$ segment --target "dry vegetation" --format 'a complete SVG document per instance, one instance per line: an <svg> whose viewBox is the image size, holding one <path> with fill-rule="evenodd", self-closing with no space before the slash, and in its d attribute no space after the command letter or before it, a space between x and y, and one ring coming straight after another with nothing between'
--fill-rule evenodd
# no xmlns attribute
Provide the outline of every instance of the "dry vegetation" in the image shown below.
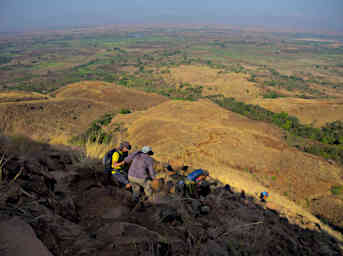
<svg viewBox="0 0 343 256"><path fill-rule="evenodd" d="M66 143L71 137L76 135L87 129L91 122L106 113L114 113L118 112L122 109L141 110L160 103L166 100L163 96L159 96L121 87L113 84L102 82L83 82L70 85L60 90L56 91L53 96L45 100L34 100L4 104L0 104L0 112L2 117L1 130L8 134L23 134L39 140L50 141L53 143Z"/></svg>
<svg viewBox="0 0 343 256"><path fill-rule="evenodd" d="M282 195L311 211L311 205L322 196L330 194L330 190L333 183L343 184L342 176L343 172L342 168L331 164L325 160L299 151L288 146L282 138L282 132L277 128L262 122L253 121L223 109L208 101L200 101L192 103L172 101L167 102L143 112L139 112L128 115L115 117L112 121L113 125L120 123L127 129L126 138L135 145L151 145L156 153L156 157L160 160L177 164L188 164L194 166L208 168L213 176L228 181L228 177L233 177L230 183L253 194L263 189L256 182L260 183L266 189L271 191L277 195ZM343 209L342 200L331 200L335 208ZM239 177L243 173L247 174L254 182L250 183L244 178ZM331 213L322 208L321 215L329 217ZM287 208L287 206L280 203L279 196L275 196L275 203ZM337 225L342 225L342 220L335 219ZM335 198L335 194L329 196ZM289 209L293 213L297 211ZM108 129L111 130L111 124Z"/></svg>
<svg viewBox="0 0 343 256"><path fill-rule="evenodd" d="M335 90L326 90L324 91L337 99L302 99L297 97L301 92L296 90L291 92L281 88L262 88L254 83L249 81L250 75L241 73L225 72L224 70L211 68L206 66L183 65L175 68L169 68L170 72L164 75L166 80L180 88L184 88L191 87L195 88L201 86L203 96L222 94L226 97L232 97L239 101L260 106L277 113L284 112L296 117L304 124L312 124L316 127L321 127L330 122L343 119L342 99L343 95ZM280 94L280 98L268 99L262 96L271 95L271 91L277 98Z"/></svg>
<svg viewBox="0 0 343 256"><path fill-rule="evenodd" d="M312 124L316 127L322 127L327 123L332 122L336 120L343 120L343 99L322 100L316 99L309 99L287 98L278 98L276 99L255 99L247 102L251 104L259 105L262 107L274 112L285 112L289 114L298 118L301 122L305 124Z"/></svg>
<svg viewBox="0 0 343 256"><path fill-rule="evenodd" d="M233 97L239 100L244 101L249 99L253 99L261 94L261 90L256 87L254 83L248 81L249 75L240 73L232 73L226 72L221 69L214 69L207 66L183 65L182 66L171 68L169 74L165 75L167 80L169 80L179 86L183 84L190 84L190 86L203 86L203 96L221 94L227 97Z"/></svg>
<svg viewBox="0 0 343 256"><path fill-rule="evenodd" d="M19 102L24 101L28 101L41 100L48 99L48 96L43 94L33 92L13 91L8 91L4 92L0 92L0 103Z"/></svg>

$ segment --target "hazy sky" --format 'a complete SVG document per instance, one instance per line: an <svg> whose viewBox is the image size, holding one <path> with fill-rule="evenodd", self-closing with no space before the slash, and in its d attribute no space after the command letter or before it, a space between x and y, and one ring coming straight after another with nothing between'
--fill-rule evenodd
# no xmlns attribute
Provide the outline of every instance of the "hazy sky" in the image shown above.
<svg viewBox="0 0 343 256"><path fill-rule="evenodd" d="M222 24L258 26L291 28L324 29L334 31L343 31L343 0L221 0L132 0L7 0L0 0L0 31L24 30L38 28L52 28L68 26L114 24Z"/></svg>

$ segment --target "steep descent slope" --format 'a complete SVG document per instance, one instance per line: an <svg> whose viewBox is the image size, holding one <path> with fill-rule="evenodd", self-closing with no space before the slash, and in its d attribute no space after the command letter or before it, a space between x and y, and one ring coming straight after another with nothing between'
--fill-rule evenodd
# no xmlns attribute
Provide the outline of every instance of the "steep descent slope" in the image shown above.
<svg viewBox="0 0 343 256"><path fill-rule="evenodd" d="M338 211L343 212L343 203L339 196L332 195L330 190L333 185L343 185L342 169L318 157L301 152L294 148L289 147L282 138L282 132L277 128L269 124L251 120L231 112L227 111L208 101L203 100L196 102L185 102L175 101L167 102L146 111L134 113L126 116L121 115L114 118L113 123L120 123L127 128L127 138L133 145L149 145L153 147L156 157L162 161L180 164L184 163L192 166L207 168L212 175L252 193L256 193L264 189L272 190L275 205L286 208L296 214L300 209L286 198L311 211L311 207L318 204L318 200L324 200ZM341 213L330 219L335 225L343 227L343 217ZM331 214L324 206L319 211L317 206L316 214L325 218L330 218ZM328 198L335 198L335 200L328 200Z"/></svg>
<svg viewBox="0 0 343 256"><path fill-rule="evenodd" d="M3 181L0 185L0 253L5 256L50 255L45 246L54 255L76 256L145 255L169 256L174 255L224 255L341 255L338 241L321 230L320 226L312 222L312 230L303 228L280 216L276 211L266 210L252 198L217 187L206 197L202 199L185 197L169 194L159 203L134 204L129 192L105 182L102 166L100 162L89 159L83 162L78 162L74 156L80 154L67 148L58 148L25 140L17 141L0 138L0 155L6 154L6 164L2 166L4 171ZM205 212L198 212L198 204L205 204L210 209ZM26 248L17 242L30 243Z"/></svg>

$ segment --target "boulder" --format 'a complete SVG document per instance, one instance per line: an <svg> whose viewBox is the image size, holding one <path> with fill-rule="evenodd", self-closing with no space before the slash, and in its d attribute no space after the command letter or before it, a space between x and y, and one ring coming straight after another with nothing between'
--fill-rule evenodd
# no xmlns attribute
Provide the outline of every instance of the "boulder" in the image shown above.
<svg viewBox="0 0 343 256"><path fill-rule="evenodd" d="M14 217L6 221L0 222L0 254L4 256L53 256L43 243L38 239L36 235L31 226L26 223L18 217Z"/></svg>
<svg viewBox="0 0 343 256"><path fill-rule="evenodd" d="M130 211L129 208L128 208L124 206L119 206L117 207L108 209L103 215L102 218L107 219L120 219L122 217L127 217Z"/></svg>

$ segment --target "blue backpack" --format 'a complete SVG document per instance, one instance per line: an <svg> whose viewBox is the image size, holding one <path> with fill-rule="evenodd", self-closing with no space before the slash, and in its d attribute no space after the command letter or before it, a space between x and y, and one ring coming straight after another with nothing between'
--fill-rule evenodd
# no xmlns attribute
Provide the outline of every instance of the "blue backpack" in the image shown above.
<svg viewBox="0 0 343 256"><path fill-rule="evenodd" d="M200 169L198 169L194 171L187 176L187 179L194 182L194 180L195 182L197 178L202 175L205 174L204 170Z"/></svg>

